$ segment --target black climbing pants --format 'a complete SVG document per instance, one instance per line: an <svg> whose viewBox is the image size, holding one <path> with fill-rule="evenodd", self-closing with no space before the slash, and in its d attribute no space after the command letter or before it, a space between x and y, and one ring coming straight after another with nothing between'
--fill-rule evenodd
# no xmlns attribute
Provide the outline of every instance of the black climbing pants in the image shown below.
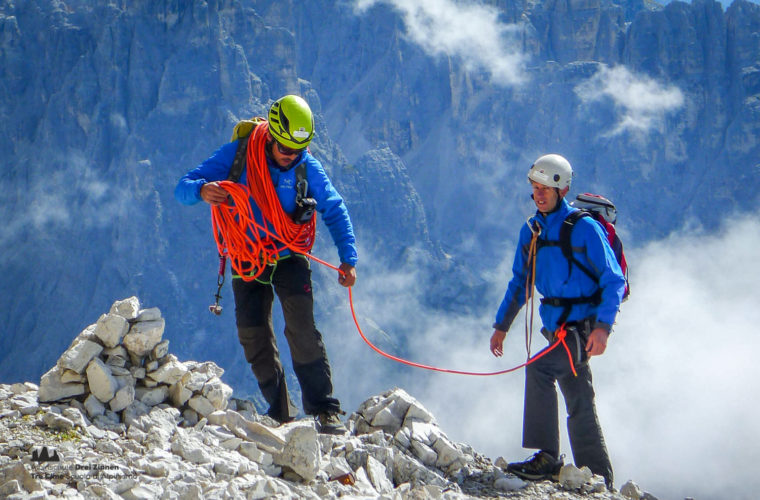
<svg viewBox="0 0 760 500"><path fill-rule="evenodd" d="M284 333L287 340L295 374L301 387L303 409L306 414L315 414L325 411L340 412L340 402L331 396L332 392L331 372L321 335L315 325L313 313L313 300L311 284L311 271L308 260L304 256L295 255L280 260L267 276L269 281L265 283L256 280L248 282L238 277L232 283L235 302L236 321L239 340L243 348L246 359L250 364L262 394L270 406L267 414L278 421L288 421L295 416L290 408L287 387L272 322L272 309L275 292L281 304L285 323Z"/></svg>
<svg viewBox="0 0 760 500"><path fill-rule="evenodd" d="M603 476L611 487L613 480L613 471L595 408L595 395L592 383L592 376L585 351L586 340L591 329L591 321L587 321L574 325L569 325L566 342L574 357L577 377L573 375L567 353L562 344L526 367L523 433L523 447L533 449L538 449L559 453L560 445L558 414L558 402L555 381L559 386L564 398L567 412L567 427L575 465L579 468L586 465L593 473Z"/></svg>

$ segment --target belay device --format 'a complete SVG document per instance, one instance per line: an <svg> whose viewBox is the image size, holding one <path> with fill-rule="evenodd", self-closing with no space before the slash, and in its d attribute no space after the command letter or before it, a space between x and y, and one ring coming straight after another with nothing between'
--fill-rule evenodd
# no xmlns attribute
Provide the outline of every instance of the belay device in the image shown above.
<svg viewBox="0 0 760 500"><path fill-rule="evenodd" d="M317 205L315 198L307 197L308 185L306 178L305 165L302 163L296 167L296 209L292 215L293 221L298 224L305 224L311 221Z"/></svg>

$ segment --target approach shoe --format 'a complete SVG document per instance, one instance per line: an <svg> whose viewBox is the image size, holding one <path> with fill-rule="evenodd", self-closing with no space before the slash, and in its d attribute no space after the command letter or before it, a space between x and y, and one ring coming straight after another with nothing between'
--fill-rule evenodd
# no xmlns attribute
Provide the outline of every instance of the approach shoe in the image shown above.
<svg viewBox="0 0 760 500"><path fill-rule="evenodd" d="M563 465L562 457L556 458L549 453L542 451L538 451L528 460L521 462L509 463L506 469L506 471L524 479L533 480L541 480L545 479L558 480L560 470Z"/></svg>
<svg viewBox="0 0 760 500"><path fill-rule="evenodd" d="M338 435L347 433L347 429L341 421L337 412L322 412L317 414L315 418L318 432L324 434L329 434Z"/></svg>

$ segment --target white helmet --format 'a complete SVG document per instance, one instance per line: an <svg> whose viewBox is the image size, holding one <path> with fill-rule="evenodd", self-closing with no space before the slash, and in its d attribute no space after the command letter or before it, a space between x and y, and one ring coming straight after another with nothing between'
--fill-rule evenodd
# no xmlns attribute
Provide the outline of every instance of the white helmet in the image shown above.
<svg viewBox="0 0 760 500"><path fill-rule="evenodd" d="M539 157L530 168L528 175L528 179L543 185L560 189L569 188L573 177L573 171L569 161L562 156L557 154L550 154Z"/></svg>

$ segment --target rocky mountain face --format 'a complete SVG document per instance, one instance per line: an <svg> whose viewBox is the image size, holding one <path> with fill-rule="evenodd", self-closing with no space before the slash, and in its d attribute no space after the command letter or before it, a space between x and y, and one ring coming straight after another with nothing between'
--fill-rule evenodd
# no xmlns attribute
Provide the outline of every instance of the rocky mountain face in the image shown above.
<svg viewBox="0 0 760 500"><path fill-rule="evenodd" d="M757 128L755 76L758 49L755 37L760 10L756 4L737 0L726 11L715 1L673 2L664 7L652 3L584 1L488 2L499 9L499 19L517 26L516 40L528 60L524 69L528 85L500 85L496 79L468 74L464 57L426 57L400 13L379 1L358 16L337 2L329 12L330 28L324 31L296 29L319 17L313 10L291 26L302 49L300 65L320 93L331 131L351 159L353 148L385 141L402 157L425 206L432 236L442 239L451 230L477 234L486 249L498 246L491 236L505 226L512 227L523 217L523 173L537 156L550 150L564 153L578 169L577 190L602 190L623 208L626 228L638 243L667 233L693 217L710 227L736 210L745 210L757 201ZM586 82L614 67L624 67L635 74L679 88L683 101L654 126L644 129L625 128L624 120L650 96L633 93L614 99L615 87L596 88L605 97L595 98L581 92ZM336 72L320 61L352 61ZM364 37L387 40L367 49ZM464 206L467 212L483 216L464 218L457 215ZM447 251L460 257L455 243L447 243ZM369 92L377 99L362 99ZM671 209L674 198L682 202Z"/></svg>
<svg viewBox="0 0 760 500"><path fill-rule="evenodd" d="M217 261L207 206L181 207L171 195L178 178L225 142L237 119L265 113L271 101L290 91L305 96L316 113L318 130L312 149L347 199L360 242L362 286L371 293L393 273L411 276L412 286L389 289L395 299L411 294L427 307L482 317L486 329L497 304L491 293L508 279L494 271L511 252L518 226L531 211L524 172L536 157L551 150L568 156L578 172L574 190L604 193L620 207L619 232L634 246L688 224L710 228L737 211L754 210L758 203L759 71L760 6L739 0L725 10L715 1L673 2L664 7L641 1L552 0L489 3L504 30L503 47L456 52L467 42L453 29L431 46L417 37L427 24L411 27L399 1L358 2L233 0L159 1L134 3L43 0L0 0L0 149L4 186L0 199L0 277L0 381L36 381L54 364L91 310L107 310L113 297L137 296L160 307L171 329L165 333L179 359L209 359L226 368L226 381L243 395L257 392L236 341L229 286L223 289L225 312L219 319L206 312L216 289ZM344 290L329 287L335 276L316 267L318 323L345 307ZM325 230L321 230L314 253L331 261L337 258ZM495 68L517 52L519 75ZM353 335L351 322L344 321L325 338ZM393 331L401 353L408 331ZM436 49L448 39L458 40L448 51ZM341 352L330 350L332 363L342 363Z"/></svg>
<svg viewBox="0 0 760 500"><path fill-rule="evenodd" d="M536 499L559 495L569 498L630 499L644 498L644 493L630 480L618 491L608 492L602 477L570 465L563 466L557 482L528 483L501 470L506 464L502 458L493 463L468 445L450 441L432 414L403 389L395 388L367 399L346 419L349 432L340 435L320 434L314 420L307 418L281 425L258 413L250 402L231 397L232 391L218 379L224 371L212 362L179 361L169 353L169 343L161 338L164 325L158 308L141 309L137 296L118 301L92 325L79 334L38 385L31 382L0 385L0 496L11 500L54 497L123 499L352 498L436 499L496 498L509 491L513 498Z"/></svg>

